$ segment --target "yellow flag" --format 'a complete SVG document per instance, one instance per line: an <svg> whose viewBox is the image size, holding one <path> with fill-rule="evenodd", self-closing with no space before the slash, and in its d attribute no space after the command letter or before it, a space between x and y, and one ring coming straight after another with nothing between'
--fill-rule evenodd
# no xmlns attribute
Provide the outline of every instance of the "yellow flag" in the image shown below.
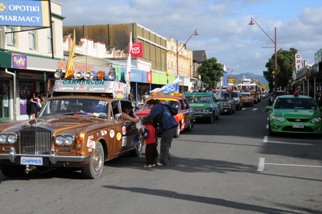
<svg viewBox="0 0 322 214"><path fill-rule="evenodd" d="M67 79L71 77L74 73L73 66L74 68L74 60L75 52L76 38L76 34L74 29L72 43L71 47L69 51L69 55L68 60L66 65L66 69L65 78L67 78Z"/></svg>

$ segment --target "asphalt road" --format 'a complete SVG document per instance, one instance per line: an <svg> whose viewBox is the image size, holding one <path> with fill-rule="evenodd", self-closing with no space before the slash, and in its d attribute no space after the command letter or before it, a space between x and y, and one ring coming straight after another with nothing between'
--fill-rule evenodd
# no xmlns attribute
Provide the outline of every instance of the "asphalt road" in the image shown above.
<svg viewBox="0 0 322 214"><path fill-rule="evenodd" d="M197 123L190 133L182 133L179 138L174 140L171 148L172 158L171 165L167 167L157 167L150 169L143 169L144 157L137 158L123 157L106 163L102 177L95 180L87 180L82 178L79 172L63 171L47 171L9 180L0 173L0 214L40 214L73 213L118 214L128 213L135 214L161 214L170 213L187 214L238 213L296 214L305 213L322 213L322 139L309 136L288 136L268 137L266 128L267 122L267 114L264 110L265 103L261 102L253 107L248 107L231 115L222 115L219 120L211 124L204 122Z"/></svg>

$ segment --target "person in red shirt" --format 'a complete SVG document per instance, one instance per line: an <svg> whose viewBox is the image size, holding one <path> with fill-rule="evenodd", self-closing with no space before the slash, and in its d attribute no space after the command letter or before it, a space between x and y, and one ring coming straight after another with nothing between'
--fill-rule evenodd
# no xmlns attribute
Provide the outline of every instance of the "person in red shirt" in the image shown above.
<svg viewBox="0 0 322 214"><path fill-rule="evenodd" d="M143 136L145 139L146 148L145 151L145 163L144 167L146 168L150 168L154 166L157 162L158 153L157 148L157 137L155 128L154 128L152 119L145 117L142 120L142 124L144 125Z"/></svg>

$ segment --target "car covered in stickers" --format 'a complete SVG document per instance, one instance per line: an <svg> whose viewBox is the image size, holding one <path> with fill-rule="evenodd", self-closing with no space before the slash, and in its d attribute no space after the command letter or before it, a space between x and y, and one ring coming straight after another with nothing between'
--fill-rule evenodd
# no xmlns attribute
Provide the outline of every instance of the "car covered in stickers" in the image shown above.
<svg viewBox="0 0 322 214"><path fill-rule="evenodd" d="M186 131L190 132L194 125L195 117L195 112L190 106L187 100L183 95L182 93L171 93L167 94L160 92L153 92L150 96L146 98L145 103L150 99L154 99L162 102L169 105L173 108L175 108L178 112L174 117L178 124L177 129L175 136L177 138L179 137L181 132ZM145 104L143 109L140 110L136 112L136 116L140 118L147 116L150 112L150 110Z"/></svg>
<svg viewBox="0 0 322 214"><path fill-rule="evenodd" d="M212 92L186 92L184 94L191 108L193 108L195 112L196 119L205 119L209 120L210 124L214 122L214 120L218 120L221 112L220 111L219 105L217 101Z"/></svg>
<svg viewBox="0 0 322 214"><path fill-rule="evenodd" d="M127 85L123 83L114 81L115 77L115 71L111 70L107 75L102 71L94 76L87 73L86 74L74 73L75 78L56 80L53 89L53 93L52 97L48 98L39 115L36 119L27 121L19 121L0 124L0 167L3 174L8 177L20 176L27 173L36 168L59 168L63 167L75 169L80 169L81 173L87 178L97 178L101 176L104 166L104 162L118 157L125 154L131 154L137 157L142 153L143 139L139 138L137 124L122 118L122 105L131 105L127 98ZM57 71L55 77L61 77L63 72Z"/></svg>

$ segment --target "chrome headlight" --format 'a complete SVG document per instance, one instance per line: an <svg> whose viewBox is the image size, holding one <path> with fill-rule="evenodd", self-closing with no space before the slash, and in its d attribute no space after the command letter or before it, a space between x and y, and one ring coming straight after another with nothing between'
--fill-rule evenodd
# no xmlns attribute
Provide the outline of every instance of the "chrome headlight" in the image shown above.
<svg viewBox="0 0 322 214"><path fill-rule="evenodd" d="M0 135L0 144L2 144L6 143L7 139L7 135L2 133Z"/></svg>
<svg viewBox="0 0 322 214"><path fill-rule="evenodd" d="M55 73L54 72L54 76L57 80L58 79L62 78L63 74L61 69L57 69Z"/></svg>
<svg viewBox="0 0 322 214"><path fill-rule="evenodd" d="M73 144L75 140L75 137L71 135L57 135L55 139L55 144L60 146L63 145L69 146Z"/></svg>
<svg viewBox="0 0 322 214"><path fill-rule="evenodd" d="M7 140L9 144L13 144L17 142L17 135L15 134L9 134Z"/></svg>
<svg viewBox="0 0 322 214"><path fill-rule="evenodd" d="M81 79L83 79L84 76L83 73L84 72L78 71L74 73L74 78L78 80Z"/></svg>
<svg viewBox="0 0 322 214"><path fill-rule="evenodd" d="M63 136L57 136L55 140L55 144L58 145L63 145L64 141Z"/></svg>
<svg viewBox="0 0 322 214"><path fill-rule="evenodd" d="M74 137L72 136L66 136L65 139L65 145L69 146L73 144L74 142Z"/></svg>
<svg viewBox="0 0 322 214"><path fill-rule="evenodd" d="M13 144L17 142L17 135L14 133L0 133L0 144L7 144L5 143Z"/></svg>
<svg viewBox="0 0 322 214"><path fill-rule="evenodd" d="M114 68L111 68L108 74L108 76L109 80L114 81L116 77L116 73Z"/></svg>
<svg viewBox="0 0 322 214"><path fill-rule="evenodd" d="M272 116L271 119L279 122L285 122L286 121L285 118L274 116Z"/></svg>
<svg viewBox="0 0 322 214"><path fill-rule="evenodd" d="M321 118L317 117L319 118L314 118L310 121L313 123L317 123L321 122Z"/></svg>

